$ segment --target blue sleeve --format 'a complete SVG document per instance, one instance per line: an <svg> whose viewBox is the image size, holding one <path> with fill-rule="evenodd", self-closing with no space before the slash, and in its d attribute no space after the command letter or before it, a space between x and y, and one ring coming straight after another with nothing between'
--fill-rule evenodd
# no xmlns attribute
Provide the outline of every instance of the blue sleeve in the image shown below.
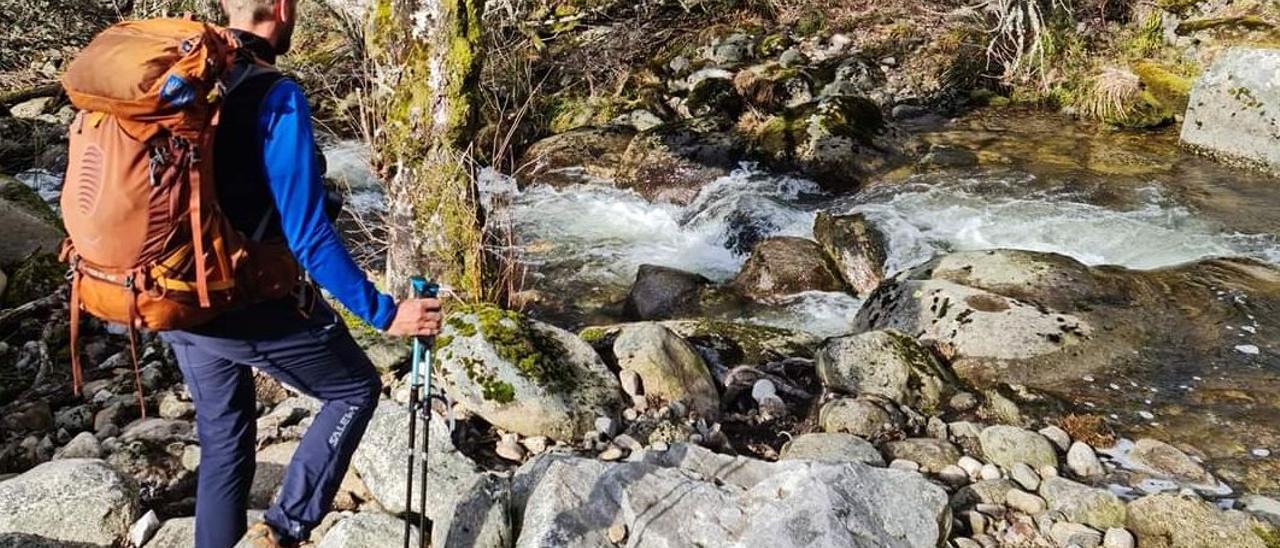
<svg viewBox="0 0 1280 548"><path fill-rule="evenodd" d="M315 146L308 104L299 86L291 80L283 79L273 86L261 105L259 113L259 127L267 179L280 216L282 229L290 249L303 268L323 287L349 310L377 329L387 329L394 318L397 306L391 297L379 292L353 260L325 212L325 192L315 156Z"/></svg>

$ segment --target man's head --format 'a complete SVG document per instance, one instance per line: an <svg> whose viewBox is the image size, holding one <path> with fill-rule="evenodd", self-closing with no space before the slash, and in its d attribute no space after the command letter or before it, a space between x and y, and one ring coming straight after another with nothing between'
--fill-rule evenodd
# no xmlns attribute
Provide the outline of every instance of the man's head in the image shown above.
<svg viewBox="0 0 1280 548"><path fill-rule="evenodd" d="M227 15L230 27L251 32L268 40L274 45L277 53L283 55L290 50L291 40L296 21L296 0L221 0L222 6Z"/></svg>

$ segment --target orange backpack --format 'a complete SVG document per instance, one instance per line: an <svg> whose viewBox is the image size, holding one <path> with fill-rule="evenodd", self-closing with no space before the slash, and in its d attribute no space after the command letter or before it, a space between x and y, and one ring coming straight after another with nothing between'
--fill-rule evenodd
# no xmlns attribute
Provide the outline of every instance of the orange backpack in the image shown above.
<svg viewBox="0 0 1280 548"><path fill-rule="evenodd" d="M128 326L140 405L143 391L137 373L136 329L169 330L193 327L234 306L288 295L298 282L301 271L283 242L260 242L236 232L218 207L213 177L213 146L222 98L232 85L240 49L238 39L229 31L184 18L121 22L100 33L70 65L61 81L71 102L81 111L70 127L68 168L60 202L68 237L62 255L71 265L71 343L73 388L78 396L83 380L77 347L80 308L99 318Z"/></svg>

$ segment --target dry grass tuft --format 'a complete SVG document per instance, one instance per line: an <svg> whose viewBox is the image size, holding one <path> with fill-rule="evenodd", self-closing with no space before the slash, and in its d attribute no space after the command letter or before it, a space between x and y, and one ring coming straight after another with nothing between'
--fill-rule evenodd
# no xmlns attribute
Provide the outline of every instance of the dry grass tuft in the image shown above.
<svg viewBox="0 0 1280 548"><path fill-rule="evenodd" d="M1143 86L1140 77L1128 69L1113 67L1107 67L1094 77L1093 82L1082 102L1082 111L1087 115L1100 120L1123 120L1131 116L1143 90Z"/></svg>
<svg viewBox="0 0 1280 548"><path fill-rule="evenodd" d="M1083 415L1073 413L1061 419L1059 426L1069 434L1073 440L1082 441L1094 447L1104 448L1114 446L1116 442L1116 436L1114 431L1102 416L1089 414Z"/></svg>

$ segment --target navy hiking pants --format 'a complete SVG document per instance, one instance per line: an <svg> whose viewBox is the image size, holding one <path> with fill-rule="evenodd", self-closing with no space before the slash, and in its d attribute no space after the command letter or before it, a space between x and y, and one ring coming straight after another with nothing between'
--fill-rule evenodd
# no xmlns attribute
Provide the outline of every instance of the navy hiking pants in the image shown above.
<svg viewBox="0 0 1280 548"><path fill-rule="evenodd" d="M303 438L286 471L280 495L267 512L264 519L279 532L304 541L327 512L378 401L381 385L377 372L340 320L317 326L312 325L282 337L263 341L216 337L178 331L162 333L162 337L172 346L196 406L198 436L201 448L197 490L195 533L197 548L225 548L233 546L246 532L246 505L255 470L256 400L251 367L263 371L281 382L320 400L323 404Z"/></svg>

